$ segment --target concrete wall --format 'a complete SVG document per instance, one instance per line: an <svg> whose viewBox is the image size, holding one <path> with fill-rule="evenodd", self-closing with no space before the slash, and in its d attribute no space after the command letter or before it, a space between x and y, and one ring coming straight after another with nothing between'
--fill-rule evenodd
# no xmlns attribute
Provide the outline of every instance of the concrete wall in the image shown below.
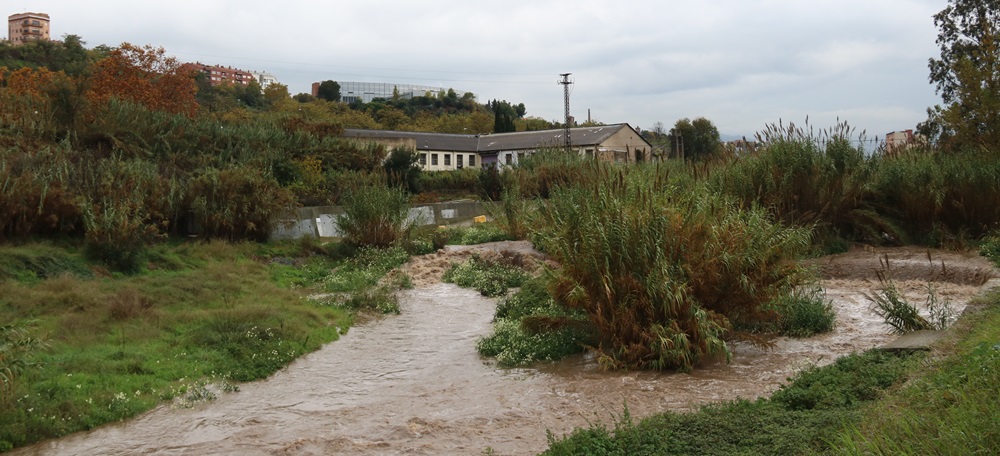
<svg viewBox="0 0 1000 456"><path fill-rule="evenodd" d="M308 207L291 210L279 215L272 220L274 227L271 234L271 240L280 240L297 239L308 236L315 237L342 237L337 221L344 213L343 208L338 206L322 206L320 207ZM419 225L448 225L468 222L474 217L487 214L484 204L478 201L463 200L450 202L414 206L409 209L407 222Z"/></svg>

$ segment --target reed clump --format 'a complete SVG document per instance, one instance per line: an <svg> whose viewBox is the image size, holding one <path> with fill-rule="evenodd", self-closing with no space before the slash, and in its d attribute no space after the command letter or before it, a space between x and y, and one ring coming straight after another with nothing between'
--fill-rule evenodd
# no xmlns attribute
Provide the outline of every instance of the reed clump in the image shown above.
<svg viewBox="0 0 1000 456"><path fill-rule="evenodd" d="M652 177L652 168L620 168L595 162L585 174L590 181L556 189L539 211L537 237L547 252L562 265L552 276L551 289L556 300L571 308L584 310L599 333L601 361L610 368L690 369L704 360L729 357L725 337L741 335L729 330L754 321L778 319L777 313L768 309L766 304L795 285L803 272L791 261L809 245L809 230L788 228L772 222L765 210L741 207L704 188L696 192L676 190L665 180Z"/></svg>
<svg viewBox="0 0 1000 456"><path fill-rule="evenodd" d="M405 239L413 225L407 220L408 210L408 196L403 189L383 185L365 185L349 190L344 199L344 215L339 218L338 225L345 239L349 242L358 246L389 247Z"/></svg>

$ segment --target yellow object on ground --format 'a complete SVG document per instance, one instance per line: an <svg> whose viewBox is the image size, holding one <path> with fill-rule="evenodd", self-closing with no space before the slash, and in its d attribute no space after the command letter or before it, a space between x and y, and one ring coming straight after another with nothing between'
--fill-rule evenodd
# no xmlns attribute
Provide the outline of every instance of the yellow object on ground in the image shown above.
<svg viewBox="0 0 1000 456"><path fill-rule="evenodd" d="M474 223L485 223L486 221L486 217L485 215L481 215L473 218Z"/></svg>

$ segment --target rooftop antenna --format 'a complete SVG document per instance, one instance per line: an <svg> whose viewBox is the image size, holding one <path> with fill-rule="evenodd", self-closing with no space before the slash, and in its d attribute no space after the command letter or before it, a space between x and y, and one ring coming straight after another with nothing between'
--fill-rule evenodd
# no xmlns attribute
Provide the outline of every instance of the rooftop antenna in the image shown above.
<svg viewBox="0 0 1000 456"><path fill-rule="evenodd" d="M571 121L569 99L569 86L574 82L569 80L570 73L559 74L563 78L557 83L564 86L564 106L565 122L564 143L567 150L569 150L572 146L570 135Z"/></svg>

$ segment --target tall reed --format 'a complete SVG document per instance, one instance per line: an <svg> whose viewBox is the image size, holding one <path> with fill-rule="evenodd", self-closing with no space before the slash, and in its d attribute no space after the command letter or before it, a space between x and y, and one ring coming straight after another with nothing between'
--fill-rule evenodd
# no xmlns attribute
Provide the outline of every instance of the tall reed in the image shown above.
<svg viewBox="0 0 1000 456"><path fill-rule="evenodd" d="M408 206L408 197L404 190L383 185L363 185L347 191L342 202L345 213L338 221L338 225L346 240L356 245L363 246L388 247L404 239L413 225L407 222Z"/></svg>
<svg viewBox="0 0 1000 456"><path fill-rule="evenodd" d="M905 239L905 233L890 219L883 216L874 200L870 184L878 170L860 146L853 146L854 131L844 122L818 133L808 127L792 125L771 125L757 136L762 145L746 155L739 156L710 176L709 183L716 190L733 196L746 205L758 205L765 208L783 223L798 226L812 226L849 238L882 241L883 233L898 240Z"/></svg>
<svg viewBox="0 0 1000 456"><path fill-rule="evenodd" d="M592 181L557 189L539 211L541 226L537 235L546 251L562 264L554 274L552 287L555 298L568 307L584 310L599 331L601 359L610 368L688 369L706 359L729 356L724 338L732 325L762 319L775 319L779 317L766 309L767 302L793 285L801 272L790 260L808 245L809 236L806 230L785 228L773 223L764 211L740 208L706 189L681 191L652 176L653 168L620 168L595 162L585 174Z"/></svg>

